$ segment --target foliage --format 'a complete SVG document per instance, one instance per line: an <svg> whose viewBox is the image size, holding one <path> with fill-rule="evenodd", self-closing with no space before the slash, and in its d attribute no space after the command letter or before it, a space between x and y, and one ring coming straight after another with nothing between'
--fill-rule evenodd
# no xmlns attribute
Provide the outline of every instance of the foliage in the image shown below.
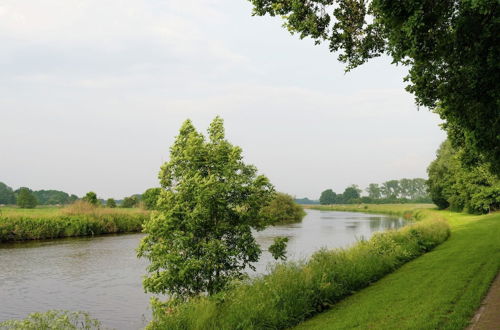
<svg viewBox="0 0 500 330"><path fill-rule="evenodd" d="M208 130L208 140L193 127L192 123L188 120L183 124L170 152L170 161L163 165L159 175L162 191L157 205L161 211L153 213L150 220L144 225L144 232L148 234L142 241L138 250L138 255L149 259L148 273L143 283L146 291L154 293L168 293L174 302L177 299L181 300L204 293L213 294L225 288L231 280L244 277L244 269L248 267L253 269L252 263L257 261L262 251L252 235L252 229L263 229L267 224L260 216L261 208L270 202L274 194L274 188L265 176L258 175L255 167L243 163L241 149L230 144L225 138L222 118L215 117Z"/></svg>
<svg viewBox="0 0 500 330"><path fill-rule="evenodd" d="M361 190L355 185L350 185L352 186L347 187L342 194L342 198L341 199L342 203L344 203L349 204L359 202Z"/></svg>
<svg viewBox="0 0 500 330"><path fill-rule="evenodd" d="M149 214L143 211L141 212L134 211L122 212L112 211L108 209L98 208L88 203L81 201L76 210L71 206L68 211L64 210L58 210L58 214L28 214L9 212L2 213L0 217L0 242L31 240L61 238L65 237L88 236L113 233L138 232L142 230L142 225L147 219Z"/></svg>
<svg viewBox="0 0 500 330"><path fill-rule="evenodd" d="M264 218L272 224L287 223L300 222L306 214L302 207L294 202L293 197L287 194L281 193L277 193L273 199L268 205L263 208L261 213Z"/></svg>
<svg viewBox="0 0 500 330"><path fill-rule="evenodd" d="M437 158L429 165L428 170L429 179L428 182L431 195L434 202L441 209L449 207L453 210L458 211L464 210L471 213L486 213L500 208L500 181L498 177L490 171L490 165L480 161L476 161L476 165L465 167L460 160L463 150L456 150L452 145L450 141L446 140L440 147L437 153Z"/></svg>
<svg viewBox="0 0 500 330"><path fill-rule="evenodd" d="M380 199L381 197L381 190L378 184L372 183L371 182L367 188L366 189L367 194L368 192L368 197L373 200L376 199Z"/></svg>
<svg viewBox="0 0 500 330"><path fill-rule="evenodd" d="M146 209L151 210L156 209L157 202L160 196L161 192L161 188L150 188L145 191L142 195L142 200Z"/></svg>
<svg viewBox="0 0 500 330"><path fill-rule="evenodd" d="M82 200L96 206L99 205L99 201L95 192L89 191L82 199Z"/></svg>
<svg viewBox="0 0 500 330"><path fill-rule="evenodd" d="M292 33L298 33L300 38L311 37L316 43L327 42L331 52L339 52L339 60L346 63L349 70L362 64L371 58L384 54L391 56L394 64L402 64L409 67L409 73L405 80L409 82L407 90L415 95L417 105L425 106L436 111L445 122L444 126L455 146L466 146L466 155L481 154L493 167L493 172L500 174L500 109L499 105L500 85L500 72L498 64L500 41L499 1L489 0L463 1L456 0L436 1L398 1L376 0L371 1L329 0L294 1L286 0L248 0L254 5L254 15L280 16L284 19L286 28Z"/></svg>
<svg viewBox="0 0 500 330"><path fill-rule="evenodd" d="M365 190L368 194L368 196L360 196L361 191L356 185L352 185L346 188L343 194L336 194L332 191L333 196L335 196L332 203L328 204L354 204L358 203L375 204L410 203L427 203L432 202L427 191L427 184L425 179L419 178L410 179L404 178L399 180L390 180L380 184L370 183L369 185Z"/></svg>
<svg viewBox="0 0 500 330"><path fill-rule="evenodd" d="M11 320L0 322L0 330L11 330L15 329L30 330L58 330L62 329L69 330L83 329L87 330L96 329L101 329L100 321L90 318L89 314L81 312L76 312L53 310L42 313L33 313L23 320Z"/></svg>
<svg viewBox="0 0 500 330"><path fill-rule="evenodd" d="M121 205L121 207L126 208L132 208L137 206L139 202L139 198L135 195L129 197L125 197Z"/></svg>
<svg viewBox="0 0 500 330"><path fill-rule="evenodd" d="M319 197L320 204L324 205L333 204L336 202L337 198L336 194L332 189L328 189L324 191L321 194L320 199Z"/></svg>
<svg viewBox="0 0 500 330"><path fill-rule="evenodd" d="M35 208L38 203L33 193L30 189L25 187L21 187L16 191L17 195L17 205L21 208Z"/></svg>
<svg viewBox="0 0 500 330"><path fill-rule="evenodd" d="M70 195L66 192L55 190L40 190L38 191L34 191L33 193L38 201L40 205L46 205L69 204L77 200L79 198L75 195Z"/></svg>
<svg viewBox="0 0 500 330"><path fill-rule="evenodd" d="M106 207L111 208L116 208L116 201L112 198L108 198L110 199L107 199L106 203Z"/></svg>
<svg viewBox="0 0 500 330"><path fill-rule="evenodd" d="M394 329L459 329L482 328L478 326L471 326L470 322L483 300L500 268L500 242L498 235L500 228L500 213L493 213L489 215L476 216L446 211L435 211L425 210L429 215L446 218L452 229L450 238L430 253L426 254L382 279L370 287L344 299L329 310L322 313L299 325L298 330L371 329L379 330Z"/></svg>
<svg viewBox="0 0 500 330"><path fill-rule="evenodd" d="M274 240L273 244L269 247L269 251L273 257L273 258L277 260L278 259L286 260L286 250L288 239L287 237L275 237Z"/></svg>
<svg viewBox="0 0 500 330"><path fill-rule="evenodd" d="M304 204L308 205L319 204L319 201L317 200L310 200L310 199L306 197L307 198L299 198L295 199L295 202L298 204Z"/></svg>
<svg viewBox="0 0 500 330"><path fill-rule="evenodd" d="M362 289L398 268L403 264L430 250L447 239L449 235L449 227L445 221L437 219L426 219L396 231L391 231L375 234L369 241L362 241L348 249L322 250L314 254L309 261L278 264L269 274L236 284L226 291L214 296L200 297L176 306L167 306L157 301L154 305L154 318L148 329L283 329L288 328L313 315L326 309L334 303L358 290Z"/></svg>
<svg viewBox="0 0 500 330"><path fill-rule="evenodd" d="M16 203L16 198L14 193L11 187L7 186L4 182L0 182L0 204L2 204L11 205Z"/></svg>

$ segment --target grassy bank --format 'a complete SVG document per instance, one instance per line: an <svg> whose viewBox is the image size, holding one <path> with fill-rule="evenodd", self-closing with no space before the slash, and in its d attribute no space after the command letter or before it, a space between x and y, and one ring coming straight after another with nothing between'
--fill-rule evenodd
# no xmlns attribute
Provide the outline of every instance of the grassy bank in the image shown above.
<svg viewBox="0 0 500 330"><path fill-rule="evenodd" d="M420 219L424 215L422 211L437 207L433 204L337 204L333 205L303 205L304 208L328 211L358 212L367 213L383 214L403 217L408 218Z"/></svg>
<svg viewBox="0 0 500 330"><path fill-rule="evenodd" d="M76 206L75 207L59 208L38 208L34 209L0 208L0 242L61 238L65 237L86 236L115 233L138 232L142 230L142 223L149 217L149 213L145 211L137 209L123 209L91 208Z"/></svg>
<svg viewBox="0 0 500 330"><path fill-rule="evenodd" d="M450 223L452 232L450 238L431 252L404 265L398 270L363 290L335 305L329 310L301 324L297 329L462 329L466 327L500 268L500 213L481 216L475 216L444 211L424 210L425 217L443 217ZM374 206L383 209L386 205ZM366 212L376 212L372 209Z"/></svg>
<svg viewBox="0 0 500 330"><path fill-rule="evenodd" d="M448 238L449 228L446 222L438 217L427 217L421 221L398 230L375 234L370 240L361 242L348 249L324 250L315 253L309 261L300 263L288 263L277 265L270 274L242 283L235 284L232 288L216 296L195 298L183 304L171 306L157 302L154 306L154 321L149 324L149 329L283 329L297 324L305 319L326 309L352 293L368 286L405 263L430 250Z"/></svg>

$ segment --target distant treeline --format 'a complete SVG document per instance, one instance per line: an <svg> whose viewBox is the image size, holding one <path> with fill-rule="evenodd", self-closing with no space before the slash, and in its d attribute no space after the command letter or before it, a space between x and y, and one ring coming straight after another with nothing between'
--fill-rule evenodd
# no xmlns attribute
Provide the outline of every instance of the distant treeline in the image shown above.
<svg viewBox="0 0 500 330"><path fill-rule="evenodd" d="M319 201L321 205L338 204L375 203L428 203L432 202L428 190L426 180L421 178L408 179L404 178L399 180L390 180L380 184L372 183L365 189L367 196L361 196L362 190L356 185L352 185L346 188L343 193L339 194L335 193L332 189L328 189L322 192Z"/></svg>
<svg viewBox="0 0 500 330"><path fill-rule="evenodd" d="M0 204L9 205L17 204L18 200L21 199L21 202L25 201L31 205L60 205L73 203L74 201L78 200L78 196L61 191L55 190L42 190L34 191L26 187L21 187L15 190L8 186L4 183L0 181Z"/></svg>
<svg viewBox="0 0 500 330"><path fill-rule="evenodd" d="M294 199L295 203L300 204L310 205L313 204L320 204L318 200L310 200L310 199L306 197L307 198Z"/></svg>
<svg viewBox="0 0 500 330"><path fill-rule="evenodd" d="M112 198L106 199L101 199L92 191L87 193L84 197L80 198L76 195L57 190L41 190L35 191L26 187L21 187L16 190L14 190L3 182L0 182L0 205L17 205L22 208L33 208L39 205L64 205L71 204L80 199L97 206L115 207L119 206L125 208L141 207L145 209L152 209L156 206L156 202L160 193L161 188L152 188L148 189L142 194L136 194L126 197L122 200L116 200Z"/></svg>

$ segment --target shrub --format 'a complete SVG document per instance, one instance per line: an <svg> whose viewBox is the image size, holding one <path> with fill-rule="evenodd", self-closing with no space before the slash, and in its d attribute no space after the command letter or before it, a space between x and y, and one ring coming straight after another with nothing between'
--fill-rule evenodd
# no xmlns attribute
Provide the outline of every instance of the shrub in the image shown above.
<svg viewBox="0 0 500 330"><path fill-rule="evenodd" d="M287 223L300 222L306 214L302 207L295 203L294 199L290 195L282 193L277 193L274 199L267 206L262 209L262 215L267 218L270 219L271 223L277 224L280 223Z"/></svg>
<svg viewBox="0 0 500 330"><path fill-rule="evenodd" d="M101 329L100 321L91 318L87 313L80 312L58 311L49 311L44 313L33 313L23 320L11 320L0 322L0 330L5 330L20 329L24 330L57 329L65 329L69 330L76 329L84 329L88 330L95 329Z"/></svg>

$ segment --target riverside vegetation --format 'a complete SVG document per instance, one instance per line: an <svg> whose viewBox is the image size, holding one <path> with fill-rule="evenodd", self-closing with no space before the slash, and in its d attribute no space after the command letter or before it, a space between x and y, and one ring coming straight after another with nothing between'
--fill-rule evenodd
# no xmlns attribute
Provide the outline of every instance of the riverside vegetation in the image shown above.
<svg viewBox="0 0 500 330"><path fill-rule="evenodd" d="M480 216L432 209L422 209L417 210L421 218L443 218L451 225L451 237L432 251L403 266L371 286L347 298L327 311L301 324L298 329L462 329L466 328L500 269L500 212ZM351 205L324 207L320 209L345 211L348 207L352 211L389 214L405 207L404 205L369 205L355 208Z"/></svg>
<svg viewBox="0 0 500 330"><path fill-rule="evenodd" d="M228 289L212 296L197 296L181 304L177 304L168 302L154 305L154 320L149 324L148 329L259 329L270 328L283 329L294 325L328 308L345 297L369 285L398 268L405 263L430 250L447 239L449 235L449 227L446 221L441 218L424 216L420 210L412 211L401 209L390 209L391 214L412 214L421 220L401 229L375 234L369 241L362 241L348 249L322 250L314 254L308 261L277 264L269 274L256 278L232 283Z"/></svg>
<svg viewBox="0 0 500 330"><path fill-rule="evenodd" d="M97 207L85 201L78 201L64 208L50 208L22 209L7 207L0 208L0 242L61 238L65 237L86 236L115 233L141 232L142 225L149 216L149 212L141 209L121 209Z"/></svg>

